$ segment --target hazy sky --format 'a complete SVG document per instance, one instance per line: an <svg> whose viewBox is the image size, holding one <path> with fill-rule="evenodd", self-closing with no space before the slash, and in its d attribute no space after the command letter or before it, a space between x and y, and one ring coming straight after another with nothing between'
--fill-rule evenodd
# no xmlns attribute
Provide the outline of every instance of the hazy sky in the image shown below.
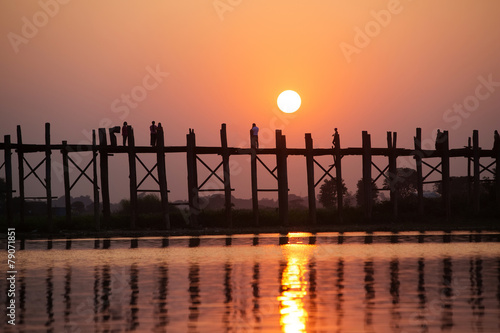
<svg viewBox="0 0 500 333"><path fill-rule="evenodd" d="M495 0L392 1L204 0L99 1L63 0L18 1L0 0L1 59L0 64L0 135L11 134L14 142L16 125L22 124L24 143L43 143L44 122L52 123L52 141L87 142L91 129L128 122L135 128L137 145L148 145L148 127L152 119L164 124L167 145L184 145L188 128L195 128L199 145L218 145L220 123L227 123L230 146L248 146L248 131L253 121L261 128L261 147L274 147L274 129L283 129L289 147L304 147L304 133L312 133L315 147L330 147L333 127L338 127L344 147L361 146L361 131L366 130L372 134L372 146L383 147L386 143L386 131L398 131L398 146L411 148L416 127L422 127L424 138L430 143L437 128L450 130L451 147L463 147L474 129L480 130L481 145L491 149L493 131L500 128L500 23L500 2ZM172 199L186 196L185 155L168 156L168 178ZM126 157L113 157L112 200L116 201L127 195ZM302 106L296 114L286 115L277 110L276 99L280 92L289 89L297 91L302 97ZM234 157L236 168L233 183L241 197L249 197L250 184L247 159ZM290 157L291 191L305 196L305 160ZM350 188L361 175L360 159L353 159L346 177ZM84 192L88 190L87 183L77 187Z"/></svg>

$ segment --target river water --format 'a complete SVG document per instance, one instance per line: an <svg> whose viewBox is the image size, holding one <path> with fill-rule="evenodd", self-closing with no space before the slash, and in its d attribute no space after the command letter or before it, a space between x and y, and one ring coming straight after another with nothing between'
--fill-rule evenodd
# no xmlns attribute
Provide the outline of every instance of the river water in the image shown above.
<svg viewBox="0 0 500 333"><path fill-rule="evenodd" d="M8 332L332 332L500 332L500 235L469 233L435 233L369 234L359 233L275 234L97 240L93 239L76 240L30 241L16 244L16 326L8 325L6 305L0 311L2 318L1 330ZM0 301L4 305L8 303L6 279L2 279Z"/></svg>

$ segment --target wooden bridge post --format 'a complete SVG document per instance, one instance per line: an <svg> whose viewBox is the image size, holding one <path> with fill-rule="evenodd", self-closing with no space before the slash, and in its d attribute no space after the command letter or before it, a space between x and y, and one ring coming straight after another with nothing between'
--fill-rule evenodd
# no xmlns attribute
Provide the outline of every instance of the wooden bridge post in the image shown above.
<svg viewBox="0 0 500 333"><path fill-rule="evenodd" d="M370 134L367 133L367 131L362 131L362 158L363 180L363 188L364 196L363 200L364 208L364 216L366 221L371 221L372 213L372 186L371 165L372 161L371 156L371 141Z"/></svg>
<svg viewBox="0 0 500 333"><path fill-rule="evenodd" d="M45 181L46 193L47 211L47 215L49 232L52 232L54 229L52 214L52 199L51 176L51 153L52 155L50 144L50 123L45 123L45 159L46 157L45 164Z"/></svg>
<svg viewBox="0 0 500 333"><path fill-rule="evenodd" d="M306 158L307 179L308 193L308 197L309 219L309 223L314 225L317 223L316 204L315 188L314 173L314 163L313 140L310 132L305 134Z"/></svg>
<svg viewBox="0 0 500 333"><path fill-rule="evenodd" d="M136 228L138 212L137 187L136 161L136 153L135 144L134 131L132 127L129 128L128 137L129 142L128 147L129 176L130 203L130 228L134 229Z"/></svg>
<svg viewBox="0 0 500 333"><path fill-rule="evenodd" d="M170 219L168 201L168 192L166 172L166 167L164 147L164 131L160 130L157 134L157 164L158 178L160 190L160 195L162 210L162 218L165 229L168 230L170 229Z"/></svg>
<svg viewBox="0 0 500 333"><path fill-rule="evenodd" d="M11 139L10 135L4 135L4 157L5 165L6 199L6 210L7 224L9 227L13 225L12 208L12 186L13 188L12 179L12 160L11 143Z"/></svg>
<svg viewBox="0 0 500 333"><path fill-rule="evenodd" d="M450 163L449 140L448 131L443 131L443 139L441 144L442 146L442 193L443 201L446 217L447 222L451 222L451 208L450 173Z"/></svg>
<svg viewBox="0 0 500 333"><path fill-rule="evenodd" d="M500 211L500 138L495 138L496 142L497 141L494 145L495 149L494 148L493 152L495 155L496 162L495 173L495 177L496 197L496 205L498 210Z"/></svg>
<svg viewBox="0 0 500 333"><path fill-rule="evenodd" d="M66 224L70 226L72 215L70 189L71 183L70 185L69 168L69 161L68 154L67 141L62 141L62 148L61 150L63 166L63 173L65 202L65 206Z"/></svg>
<svg viewBox="0 0 500 333"><path fill-rule="evenodd" d="M251 129L250 132L251 154L251 180L252 202L252 207L254 226L259 226L259 217L258 196L258 192L257 169L257 165L256 142L253 137Z"/></svg>
<svg viewBox="0 0 500 333"><path fill-rule="evenodd" d="M390 200L392 204L394 221L397 221L398 217L398 188L397 183L398 179L397 170L396 144L397 138L397 133L387 132L387 139L389 154L388 158L389 172L390 196Z"/></svg>
<svg viewBox="0 0 500 333"><path fill-rule="evenodd" d="M220 131L221 143L222 152L223 172L224 187L225 207L225 215L226 221L228 228L232 228L232 200L231 196L232 194L231 190L230 173L229 156L230 158L228 147L227 139L226 124L222 123Z"/></svg>
<svg viewBox="0 0 500 333"><path fill-rule="evenodd" d="M198 192L197 162L196 155L196 140L195 133L193 129L189 129L189 134L187 134L187 158L188 188L189 214L189 225L193 227L198 225L198 215L200 211L199 205Z"/></svg>
<svg viewBox="0 0 500 333"><path fill-rule="evenodd" d="M25 199L24 176L24 154L22 136L21 127L19 124L17 127L17 144L18 166L18 176L19 186L20 208L20 225L24 227L25 217Z"/></svg>
<svg viewBox="0 0 500 333"><path fill-rule="evenodd" d="M472 177L472 170L471 166L472 160L471 155L468 153L472 152L472 144L471 137L468 137L468 144L467 149L468 147L467 156L467 203L469 206L472 205L472 181L471 183Z"/></svg>
<svg viewBox="0 0 500 333"><path fill-rule="evenodd" d="M342 190L343 186L342 179L341 159L342 157L340 151L340 136L337 132L334 135L334 152L335 162L336 176L337 198L337 210L338 222L341 223L343 222L343 195Z"/></svg>
<svg viewBox="0 0 500 333"><path fill-rule="evenodd" d="M110 219L110 200L109 187L108 156L109 158L107 145L106 130L103 128L99 128L99 139L100 161L100 171L101 185L103 208L103 220L105 227L109 227Z"/></svg>
<svg viewBox="0 0 500 333"><path fill-rule="evenodd" d="M284 226L288 226L288 191L287 168L287 158L286 137L283 135L281 130L276 130L276 153L277 163L278 185L278 192L279 214L279 219L280 225Z"/></svg>
<svg viewBox="0 0 500 333"><path fill-rule="evenodd" d="M423 155L421 143L421 128L416 128L416 135L414 138L414 147L415 153L414 157L416 162L417 184L417 212L419 217L422 218L424 213L423 189L422 159Z"/></svg>
<svg viewBox="0 0 500 333"><path fill-rule="evenodd" d="M98 148L96 142L96 134L95 130L92 130L92 153L93 175L93 190L94 212L94 222L96 230L100 232L100 209L99 190L98 181L97 162Z"/></svg>
<svg viewBox="0 0 500 333"><path fill-rule="evenodd" d="M479 145L478 130L474 130L473 133L472 146L473 144L473 178L474 176L473 185L473 207L474 213L478 213L480 209L480 150Z"/></svg>

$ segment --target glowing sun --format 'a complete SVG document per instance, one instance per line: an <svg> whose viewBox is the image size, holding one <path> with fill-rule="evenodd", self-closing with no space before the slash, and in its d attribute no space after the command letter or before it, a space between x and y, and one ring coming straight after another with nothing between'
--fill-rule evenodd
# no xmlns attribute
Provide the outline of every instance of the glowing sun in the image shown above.
<svg viewBox="0 0 500 333"><path fill-rule="evenodd" d="M298 110L301 104L301 99L298 93L292 90L287 90L285 91L284 91L279 95L277 100L277 104L280 110L286 113L292 113Z"/></svg>

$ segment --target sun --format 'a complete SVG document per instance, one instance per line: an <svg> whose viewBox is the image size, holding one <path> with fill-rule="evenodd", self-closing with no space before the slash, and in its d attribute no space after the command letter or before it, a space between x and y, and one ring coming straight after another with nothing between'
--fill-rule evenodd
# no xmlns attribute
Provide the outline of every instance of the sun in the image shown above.
<svg viewBox="0 0 500 333"><path fill-rule="evenodd" d="M296 112L299 108L301 104L301 99L298 93L292 90L286 90L281 93L278 97L277 102L279 109L285 113L292 113Z"/></svg>

